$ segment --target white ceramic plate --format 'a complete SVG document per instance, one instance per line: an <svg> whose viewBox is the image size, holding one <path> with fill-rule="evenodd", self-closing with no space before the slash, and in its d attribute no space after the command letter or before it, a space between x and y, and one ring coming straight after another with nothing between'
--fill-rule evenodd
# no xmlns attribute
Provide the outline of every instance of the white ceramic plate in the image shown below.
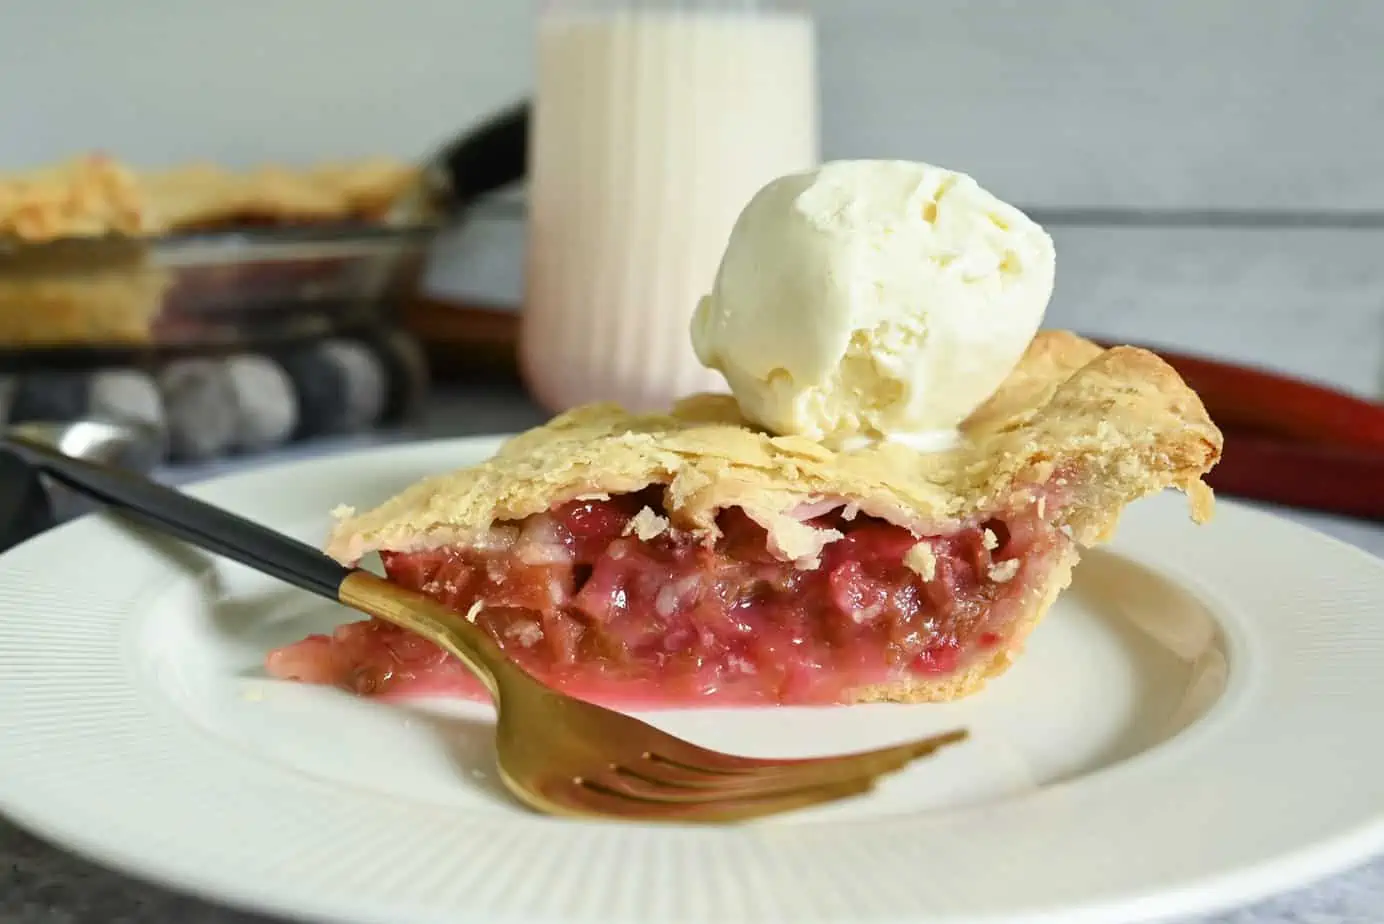
<svg viewBox="0 0 1384 924"><path fill-rule="evenodd" d="M116 868L239 906L322 920L387 924L422 922L869 922L1114 924L1211 910L1295 885L1359 860L1384 842L1384 739L1377 731L1384 690L1384 563L1300 527L1224 502L1212 526L1193 527L1178 496L1137 505L1108 549L1093 552L1016 667L975 698L944 706L660 713L652 721L707 744L748 754L793 755L854 750L966 724L973 739L888 781L871 797L740 828L669 828L556 821L527 814L506 799L489 766L488 709L468 704L388 706L265 679L258 666L265 650L346 617L346 612L245 570L95 518L47 534L0 559L0 809L34 831ZM194 489L195 494L315 543L337 503L372 504L423 474L475 461L494 450L493 440L464 440L366 452L233 476Z"/></svg>

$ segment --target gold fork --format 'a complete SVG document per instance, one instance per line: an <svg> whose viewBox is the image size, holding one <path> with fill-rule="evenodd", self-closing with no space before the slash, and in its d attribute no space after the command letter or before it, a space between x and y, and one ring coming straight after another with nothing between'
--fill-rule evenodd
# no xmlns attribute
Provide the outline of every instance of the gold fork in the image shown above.
<svg viewBox="0 0 1384 924"><path fill-rule="evenodd" d="M832 757L800 759L763 759L728 755L681 740L631 716L565 695L535 680L504 654L488 633L463 615L366 571L341 566L315 548L134 474L71 458L38 443L10 435L3 444L53 478L100 501L130 519L420 635L456 657L484 683L497 707L496 762L505 785L518 800L538 811L559 816L681 822L732 822L758 818L868 792L880 778L967 736L963 729L875 751Z"/></svg>
<svg viewBox="0 0 1384 924"><path fill-rule="evenodd" d="M705 821L744 820L863 793L881 777L966 736L961 730L881 750L838 757L785 760L757 759L730 755L699 747L625 714L562 694L540 683L506 657L486 631L447 608L365 571L354 571L341 582L339 600L348 606L417 633L454 655L485 683L498 709L497 744L499 772L513 794L532 808L555 815Z"/></svg>

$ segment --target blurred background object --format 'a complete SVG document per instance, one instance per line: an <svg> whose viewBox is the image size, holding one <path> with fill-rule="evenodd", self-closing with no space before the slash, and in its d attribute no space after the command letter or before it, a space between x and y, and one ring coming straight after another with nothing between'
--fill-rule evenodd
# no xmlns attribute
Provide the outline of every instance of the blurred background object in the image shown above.
<svg viewBox="0 0 1384 924"><path fill-rule="evenodd" d="M296 439L362 431L408 420L426 387L426 368L397 319L399 305L415 297L428 245L445 221L459 221L473 198L523 177L528 107L520 105L471 127L415 164L388 158L322 162L307 168L268 165L241 171L207 163L150 171L97 152L39 168L0 173L0 372L10 374L9 420L65 423L97 409L161 428L170 460L184 462L274 449Z"/></svg>
<svg viewBox="0 0 1384 924"><path fill-rule="evenodd" d="M1175 344L1325 380L1360 393L1378 394L1384 358L1384 284L1377 256L1384 247L1384 177L1374 157L1384 128L1384 87L1377 50L1384 45L1384 9L1369 0L1167 0L1161 3L1095 7L1084 0L986 3L810 0L801 5L817 19L822 157L901 156L961 167L1051 228L1061 253L1050 322L1123 339ZM402 0L388 5L150 0L113 18L98 0L71 0L61 5L23 4L5 12L0 60L22 63L23 79L0 83L0 167L39 165L100 146L145 167L213 159L231 167L379 156L417 160L460 130L533 90L537 0ZM523 291L523 198L515 195L445 236L434 248L427 279L429 294L478 306L517 306Z"/></svg>
<svg viewBox="0 0 1384 924"><path fill-rule="evenodd" d="M687 334L696 301L708 291L735 218L752 195L772 179L816 166L818 154L817 93L812 19L770 0L556 0L546 5L537 22L537 60L528 191L528 242L520 352L525 379L537 401L552 412L599 400L615 400L635 410L664 410L679 396L724 388L719 376L699 365Z"/></svg>
<svg viewBox="0 0 1384 924"><path fill-rule="evenodd" d="M379 376L364 373L353 349L320 348L341 330L309 337L315 361L275 347L240 350L246 361L200 382L246 377L261 357L284 371L293 407L274 403L275 387L242 402L275 413L242 436L170 441L170 447L223 446L216 453L264 451L281 438L331 441L346 426L411 426L405 433L519 428L546 413L518 390L519 312L528 289L539 320L559 302L524 272L531 239L545 223L582 270L562 275L563 316L583 322L533 348L532 381L550 409L597 395L663 403L653 375L677 391L702 382L633 334L622 355L592 347L604 333L596 320L629 297L683 336L678 311L691 312L704 240L670 218L622 249L618 235L640 226L634 205L650 201L684 216L691 190L701 230L729 220L701 181L673 189L656 171L640 174L663 187L656 200L620 174L657 147L630 144L618 163L592 137L679 139L679 105L699 113L680 173L695 160L725 178L725 151L778 148L758 169L813 156L802 136L817 119L820 158L902 157L962 168L1042 222L1058 241L1058 281L1047 324L1267 367L1376 399L1384 375L1384 178L1373 157L1384 128L1384 84L1377 49L1384 46L1384 8L1367 0L1218 0L1097 8L1081 0L994 3L803 0L790 7L815 21L812 39L755 40L759 74L777 73L777 86L730 98L690 75L727 74L732 54L684 60L681 84L619 78L664 73L691 43L643 44L608 27L616 10L697 6L677 3L404 0L385 5L151 0L112 19L95 0L71 0L59 8L28 5L5 13L0 60L23 61L24 79L0 83L0 171L59 163L96 148L152 173L210 161L228 172L382 160L421 167L453 138L538 93L536 196L519 186L476 200L460 219L409 243L417 260L388 288L389 318L372 348L388 374L386 408L415 411L414 424L359 397ZM147 293L170 284L165 267L113 253L84 273L25 272L60 284L35 305L70 304L62 288L109 287L112 304L142 305ZM102 390L44 365L37 372L7 371L25 416L90 405ZM606 26L587 54L541 57L543 23L598 10ZM634 114L641 124L585 134L543 129L545 113ZM141 329L135 306L101 318L116 332ZM175 380L151 371L164 420ZM786 120L774 131L744 116L776 107ZM48 306L46 317L83 331L90 320ZM594 195L598 206L563 206L557 189ZM365 385L343 388L332 364L350 363ZM507 170L528 169L511 136ZM298 393L319 374L339 385ZM304 401L326 417L299 421ZM755 3L709 3L704 9L753 8ZM769 47L782 48L783 64L766 65ZM603 79L606 92L572 92ZM561 29L555 49L577 47ZM544 79L540 59L560 62Z"/></svg>

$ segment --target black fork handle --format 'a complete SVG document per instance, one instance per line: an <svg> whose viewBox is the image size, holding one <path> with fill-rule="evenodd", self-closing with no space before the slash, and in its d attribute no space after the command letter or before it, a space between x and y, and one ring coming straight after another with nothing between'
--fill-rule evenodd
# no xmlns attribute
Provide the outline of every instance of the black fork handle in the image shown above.
<svg viewBox="0 0 1384 924"><path fill-rule="evenodd" d="M0 445L25 461L28 465L72 489L81 492L131 520L331 600L337 600L341 583L356 570L343 567L320 551L304 543L134 473L73 458L43 444L11 434L0 441Z"/></svg>
<svg viewBox="0 0 1384 924"><path fill-rule="evenodd" d="M530 102L521 100L492 115L481 125L472 129L439 152L437 162L446 177L452 202L450 206L453 211L461 211L482 196L523 179L526 175L529 134Z"/></svg>

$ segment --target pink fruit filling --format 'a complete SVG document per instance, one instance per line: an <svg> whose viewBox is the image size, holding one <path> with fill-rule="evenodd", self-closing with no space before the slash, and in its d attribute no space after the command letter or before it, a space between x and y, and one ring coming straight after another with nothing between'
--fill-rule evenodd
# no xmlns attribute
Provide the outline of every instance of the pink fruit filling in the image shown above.
<svg viewBox="0 0 1384 924"><path fill-rule="evenodd" d="M842 534L824 547L816 567L802 567L771 555L766 531L737 508L719 515L722 537L711 547L672 527L640 540L638 526L662 514L657 490L603 500L573 501L525 520L496 527L485 547L382 554L388 577L466 614L478 600L485 605L476 620L520 665L547 682L585 699L648 706L842 702L869 685L948 675L1008 643L1035 583L1042 582L1065 536L1042 517L1042 502L938 536L919 538L901 527L839 507L806 522ZM483 695L480 687L460 663L419 637L377 620L344 625L331 636L314 636L269 655L268 670L279 678L336 685L364 695Z"/></svg>

